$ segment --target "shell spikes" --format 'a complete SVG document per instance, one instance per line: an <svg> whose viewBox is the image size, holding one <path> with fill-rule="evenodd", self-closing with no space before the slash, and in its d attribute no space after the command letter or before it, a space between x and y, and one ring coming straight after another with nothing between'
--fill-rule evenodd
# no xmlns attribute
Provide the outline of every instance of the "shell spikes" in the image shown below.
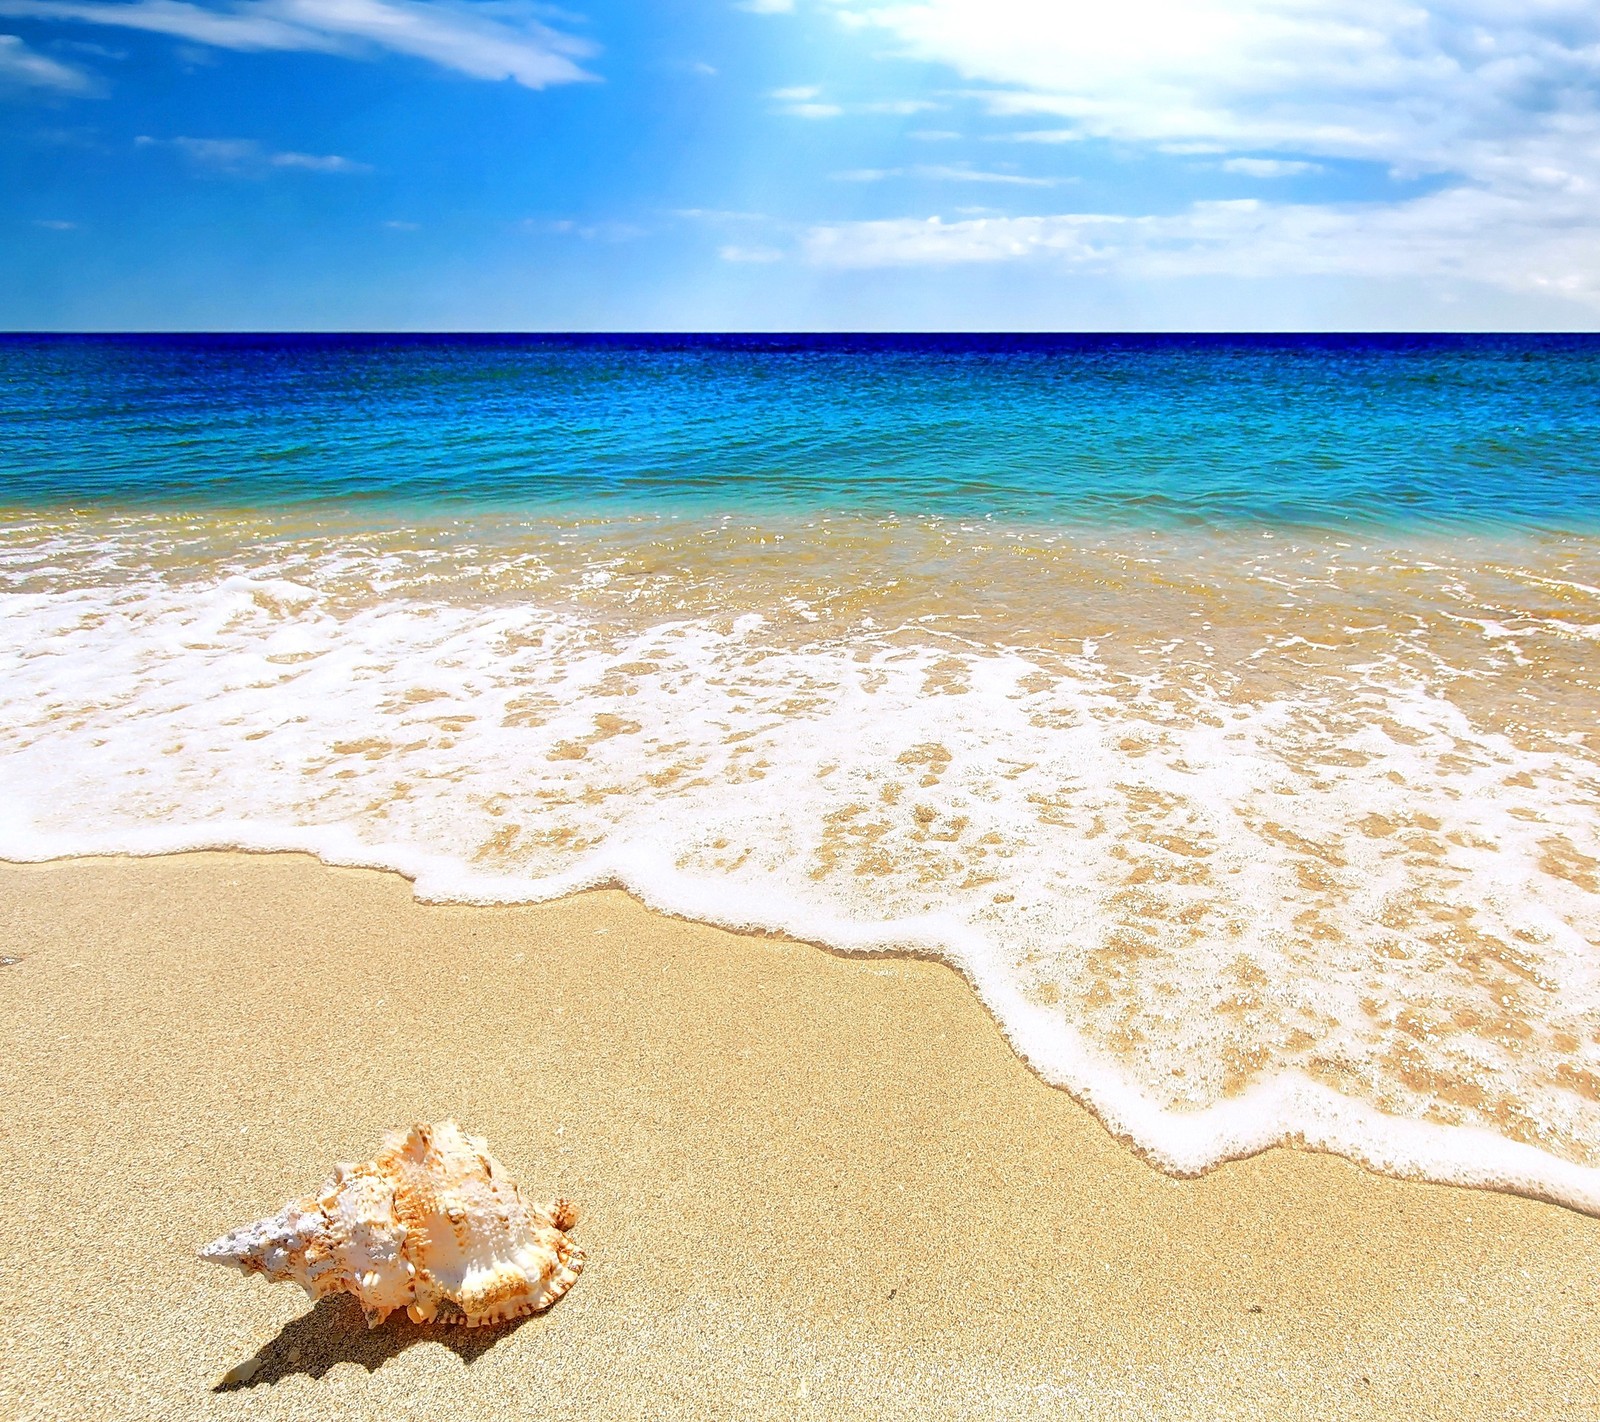
<svg viewBox="0 0 1600 1422"><path fill-rule="evenodd" d="M578 1218L573 1204L560 1198L544 1205L530 1204L480 1139L466 1136L452 1119L390 1133L375 1159L356 1165L341 1164L316 1194L289 1202L278 1215L239 1227L199 1250L199 1258L277 1281L298 1282L313 1300L337 1291L355 1294L371 1328L401 1307L419 1324L441 1318L476 1327L546 1310L568 1290L583 1268L584 1255L566 1236Z"/></svg>

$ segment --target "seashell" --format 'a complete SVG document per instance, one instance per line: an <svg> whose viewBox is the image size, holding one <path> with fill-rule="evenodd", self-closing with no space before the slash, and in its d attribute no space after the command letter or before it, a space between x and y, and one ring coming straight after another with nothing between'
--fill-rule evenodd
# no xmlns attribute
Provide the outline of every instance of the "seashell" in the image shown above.
<svg viewBox="0 0 1600 1422"><path fill-rule="evenodd" d="M278 1215L242 1226L200 1249L199 1258L279 1281L298 1282L313 1300L338 1291L355 1294L371 1328L402 1306L419 1324L443 1315L474 1327L546 1310L567 1291L583 1269L584 1255L566 1236L578 1218L573 1204L560 1198L546 1205L530 1204L480 1139L466 1136L452 1119L389 1133L377 1158L357 1165L339 1164L317 1194L290 1201Z"/></svg>

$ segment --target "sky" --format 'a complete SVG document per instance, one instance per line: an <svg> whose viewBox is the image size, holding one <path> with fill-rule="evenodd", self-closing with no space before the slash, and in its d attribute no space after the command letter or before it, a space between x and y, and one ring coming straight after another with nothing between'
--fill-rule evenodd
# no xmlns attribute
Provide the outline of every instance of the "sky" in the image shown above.
<svg viewBox="0 0 1600 1422"><path fill-rule="evenodd" d="M1600 323L1600 3L1582 0L604 0L571 8L525 0L0 0L0 329L645 330L1588 330Z"/></svg>

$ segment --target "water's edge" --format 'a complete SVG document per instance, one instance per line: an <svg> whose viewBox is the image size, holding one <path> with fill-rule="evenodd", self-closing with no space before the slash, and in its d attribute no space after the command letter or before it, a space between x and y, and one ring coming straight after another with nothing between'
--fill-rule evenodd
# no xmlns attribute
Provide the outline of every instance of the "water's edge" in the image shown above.
<svg viewBox="0 0 1600 1422"><path fill-rule="evenodd" d="M900 958L936 963L964 980L1016 1057L1046 1086L1064 1091L1111 1134L1154 1168L1176 1178L1191 1178L1278 1147L1336 1155L1384 1177L1519 1195L1600 1219L1600 1169L1561 1160L1487 1130L1391 1117L1339 1094L1295 1071L1283 1071L1224 1102L1188 1113L1166 1110L1115 1077L1114 1068L1095 1062L1078 1032L1035 1006L975 957L937 939L943 925L932 919L879 926L874 932L841 921L822 933L774 916L768 923L718 914L687 880L676 893L625 874L567 873L550 891L464 896L428 892L426 856L352 851L353 842L328 831L307 831L305 838L240 830L219 836L214 825L206 832L166 829L159 844L130 850L109 844L28 854L0 840L0 863L24 867L86 860L160 858L195 853L309 856L325 867L391 874L406 881L417 903L489 908L553 902L590 891L619 890L653 913L745 936L779 937L847 959Z"/></svg>

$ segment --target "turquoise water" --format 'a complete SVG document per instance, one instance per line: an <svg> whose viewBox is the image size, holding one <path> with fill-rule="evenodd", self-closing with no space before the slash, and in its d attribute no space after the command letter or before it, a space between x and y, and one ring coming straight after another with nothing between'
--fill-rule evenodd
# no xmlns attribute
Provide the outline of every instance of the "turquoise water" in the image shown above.
<svg viewBox="0 0 1600 1422"><path fill-rule="evenodd" d="M0 857L289 848L404 873L423 898L486 903L542 899L610 883L681 915L856 949L932 953L963 972L1024 1057L1163 1167L1189 1172L1290 1139L1400 1173L1528 1191L1600 1213L1600 347L1590 339L151 338L0 340Z"/></svg>
<svg viewBox="0 0 1600 1422"><path fill-rule="evenodd" d="M0 340L0 501L17 508L81 503L266 508L305 503L442 511L924 514L1065 523L1299 525L1329 528L1593 528L1600 519L1600 339L1496 336L1419 338L609 337L451 338L234 337L14 338Z"/></svg>

